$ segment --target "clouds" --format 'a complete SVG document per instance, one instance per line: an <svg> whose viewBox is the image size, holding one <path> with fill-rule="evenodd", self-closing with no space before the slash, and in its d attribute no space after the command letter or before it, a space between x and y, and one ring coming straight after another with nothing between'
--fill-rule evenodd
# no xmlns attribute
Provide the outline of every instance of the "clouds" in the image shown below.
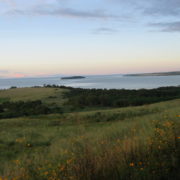
<svg viewBox="0 0 180 180"><path fill-rule="evenodd" d="M180 21L175 21L180 18L180 0L138 0L132 1L134 0L129 0L127 5L132 7L137 11L135 12L140 12L140 18L145 18L147 24L152 27L164 32L180 32ZM147 22L147 20L151 21L151 23Z"/></svg>
<svg viewBox="0 0 180 180"><path fill-rule="evenodd" d="M150 26L159 30L163 32L180 32L180 21L177 21L175 20L180 18L180 1L178 0L162 0L158 1L154 0L150 0L150 6L144 9L143 13L148 16L153 16L153 21L156 21L157 16L159 18L159 22L151 23L149 24Z"/></svg>
<svg viewBox="0 0 180 180"><path fill-rule="evenodd" d="M12 7L15 7L16 5L15 1L11 0L0 0L0 4L2 2Z"/></svg>
<svg viewBox="0 0 180 180"><path fill-rule="evenodd" d="M105 14L104 14L102 10L99 12L96 10L88 11L85 6L84 9L79 10L75 8L74 7L74 1L56 0L33 0L33 1L25 3L23 4L26 4L30 7L27 9L20 9L17 7L14 11L24 12L21 14L35 13L41 15L49 15L60 16L73 17L96 18L94 17L101 18L105 18L109 15ZM120 9L125 8L126 8L128 13L128 9L134 9L134 11L139 12L140 12L145 15L149 16L153 15L166 16L175 16L180 15L180 0L148 0L129 0L125 1L121 0L101 0L99 3L99 7L104 7L102 8L103 10L105 6L106 11L109 9L110 5L111 5ZM4 2L10 5L15 6L15 5L17 1L15 0L0 0L0 2ZM92 7L94 3L94 9L96 9L97 1L93 0L91 2ZM79 0L76 0L77 3L84 5L83 1ZM116 16L120 16L120 12L119 14L116 14ZM50 6L48 7L52 9L51 10L46 7ZM36 11L33 11L35 7ZM64 7L60 6L63 4Z"/></svg>
<svg viewBox="0 0 180 180"><path fill-rule="evenodd" d="M72 18L91 19L107 19L118 18L118 16L108 12L108 9L91 7L90 8L84 7L83 8L83 4L80 6L75 6L72 4L67 2L71 2L72 1L56 0L50 0L52 1L44 0L35 0L37 1L32 1L30 4L26 3L27 4L23 6L24 7L18 6L10 9L4 14L9 15L30 16L48 16L57 17ZM78 0L76 1L79 2Z"/></svg>
<svg viewBox="0 0 180 180"><path fill-rule="evenodd" d="M150 6L146 7L143 11L143 13L147 16L152 16L153 18L152 22L153 21L156 21L156 18L158 18L159 22L151 23L149 25L154 28L158 29L159 31L166 32L180 32L180 21L175 21L180 18L180 0L162 0L158 1L154 0L151 0Z"/></svg>
<svg viewBox="0 0 180 180"><path fill-rule="evenodd" d="M88 18L103 19L114 18L117 16L110 14L109 14L102 10L100 12L99 10L87 11L78 10L70 8L56 8L58 9L50 10L36 10L36 13L42 15L60 16L62 17L79 18Z"/></svg>
<svg viewBox="0 0 180 180"><path fill-rule="evenodd" d="M160 31L167 32L180 32L180 21L176 21L176 22L160 23L154 23L150 24L150 26L160 29Z"/></svg>
<svg viewBox="0 0 180 180"><path fill-rule="evenodd" d="M180 15L180 1L178 0L158 0L160 1L154 0L149 0L149 4L145 7L144 8L144 14L148 15L152 15L167 16L175 16Z"/></svg>
<svg viewBox="0 0 180 180"><path fill-rule="evenodd" d="M151 23L152 27L163 29L163 31L171 32L174 31L179 31L179 27L177 23L173 23L172 21L175 21L175 18L180 18L180 0L125 0L102 0L98 1L92 0L91 2L83 3L85 2L82 0L34 0L27 2L22 1L24 0L0 0L0 2L5 2L12 7L6 11L6 14L16 16L33 16L37 17L39 16L44 17L49 16L57 18L58 17L62 18L75 19L106 20L115 21L113 22L119 23L119 27L123 25L118 22L123 21L131 24L133 18L135 23L144 23L145 25ZM111 33L116 32L110 27L103 28L95 29L96 33ZM21 3L18 4L17 2L23 2L24 5L20 5ZM169 17L174 18L169 20Z"/></svg>
<svg viewBox="0 0 180 180"><path fill-rule="evenodd" d="M131 8L137 10L135 11L140 11L145 15L151 15L168 16L173 16L180 15L180 0L145 0L125 0L127 1L121 0L111 0L111 1L116 2L120 4L118 5L124 5L128 8ZM107 1L109 1L110 3L110 0Z"/></svg>
<svg viewBox="0 0 180 180"><path fill-rule="evenodd" d="M10 4L14 3L14 1L10 0L0 0L0 2L2 2Z"/></svg>
<svg viewBox="0 0 180 180"><path fill-rule="evenodd" d="M28 10L26 10L14 9L7 12L7 14L16 15L27 15L44 16L51 16L60 17L75 18L79 18L84 19L88 18L93 19L106 19L113 18L117 18L119 17L111 14L105 13L107 12L102 10L98 10L86 11L69 8L52 8L51 6L47 7L47 6L44 8L40 7L42 8L36 7L32 9Z"/></svg>
<svg viewBox="0 0 180 180"><path fill-rule="evenodd" d="M33 77L33 74L29 73L17 72L10 70L8 70L0 69L0 78L18 78L29 77ZM36 74L37 77L39 74Z"/></svg>
<svg viewBox="0 0 180 180"><path fill-rule="evenodd" d="M116 29L104 27L100 27L100 28L95 29L93 33L96 34L110 34L115 33L118 31Z"/></svg>

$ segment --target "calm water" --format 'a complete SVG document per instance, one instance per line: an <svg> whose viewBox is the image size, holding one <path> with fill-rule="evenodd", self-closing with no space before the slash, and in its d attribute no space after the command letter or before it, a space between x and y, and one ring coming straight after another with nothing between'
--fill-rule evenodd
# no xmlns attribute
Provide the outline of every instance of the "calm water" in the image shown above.
<svg viewBox="0 0 180 180"><path fill-rule="evenodd" d="M12 87L10 86L23 87L42 86L45 84L52 84L69 86L73 87L90 88L100 88L100 89L104 88L109 89L113 88L118 89L124 88L125 89L137 89L144 88L148 89L160 87L165 86L176 86L180 85L180 76L158 76L138 77L131 77L119 75L107 75L105 76L88 76L84 79L66 80L61 80L60 77L39 78L30 78L10 79L0 79L0 89L4 89Z"/></svg>

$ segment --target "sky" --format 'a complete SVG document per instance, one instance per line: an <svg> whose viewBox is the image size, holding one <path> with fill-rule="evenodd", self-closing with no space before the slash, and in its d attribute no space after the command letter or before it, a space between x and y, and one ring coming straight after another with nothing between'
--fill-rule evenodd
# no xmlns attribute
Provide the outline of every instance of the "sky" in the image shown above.
<svg viewBox="0 0 180 180"><path fill-rule="evenodd" d="M29 1L25 0L0 0L0 78L19 77L47 76L63 74L66 75L116 74L129 73L152 72L176 71L180 70L180 53L179 49L180 45L180 0L120 0L92 0L88 1L84 0L33 0Z"/></svg>

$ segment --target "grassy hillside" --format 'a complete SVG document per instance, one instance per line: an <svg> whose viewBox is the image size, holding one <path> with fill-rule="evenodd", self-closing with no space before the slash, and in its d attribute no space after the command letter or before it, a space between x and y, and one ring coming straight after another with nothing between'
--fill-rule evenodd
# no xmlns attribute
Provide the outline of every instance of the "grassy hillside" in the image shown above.
<svg viewBox="0 0 180 180"><path fill-rule="evenodd" d="M7 100L15 102L20 101L31 101L40 100L44 102L45 103L56 103L60 105L64 102L64 101L63 97L62 99L63 93L69 91L66 89L67 90L60 88L46 88L41 87L37 88L17 88L5 90L0 90L0 102Z"/></svg>
<svg viewBox="0 0 180 180"><path fill-rule="evenodd" d="M0 120L0 179L35 180L107 180L111 179L116 180L123 179L180 179L178 174L180 165L180 99L148 105L133 107L119 108L78 112L72 112L60 114L39 115L19 118L3 119ZM0 98L9 98L14 101L21 100L28 100L33 97L35 101L40 98L46 103L50 102L48 97L53 96L50 99L55 102L63 101L63 89L57 89L47 88L31 89L13 89L6 91L0 92ZM16 95L15 91L19 92Z"/></svg>

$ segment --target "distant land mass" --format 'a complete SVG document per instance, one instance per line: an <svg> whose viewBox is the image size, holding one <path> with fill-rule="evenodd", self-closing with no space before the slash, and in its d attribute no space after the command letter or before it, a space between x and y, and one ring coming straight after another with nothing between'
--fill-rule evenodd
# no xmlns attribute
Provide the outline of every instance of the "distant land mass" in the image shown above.
<svg viewBox="0 0 180 180"><path fill-rule="evenodd" d="M60 78L63 80L74 79L84 79L86 77L82 76L72 76L68 77L64 77Z"/></svg>
<svg viewBox="0 0 180 180"><path fill-rule="evenodd" d="M124 76L167 76L180 75L180 71L176 71L172 72L164 72L150 73L146 73L132 74L127 74Z"/></svg>

